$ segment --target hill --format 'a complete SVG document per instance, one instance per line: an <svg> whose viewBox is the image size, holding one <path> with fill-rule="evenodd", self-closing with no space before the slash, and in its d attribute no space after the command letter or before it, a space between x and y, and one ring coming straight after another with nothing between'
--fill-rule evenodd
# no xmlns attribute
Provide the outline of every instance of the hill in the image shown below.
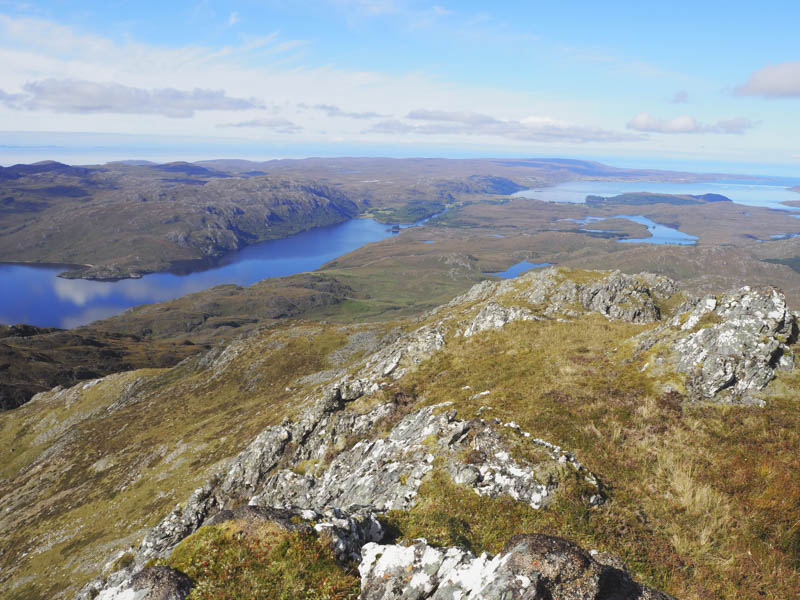
<svg viewBox="0 0 800 600"><path fill-rule="evenodd" d="M348 598L395 598L398 590L479 597L532 585L555 599L614 593L623 598L665 598L656 589L685 598L790 597L800 582L797 565L798 475L794 459L800 449L799 373L792 365L797 346L797 319L778 292L768 288L742 288L703 297L686 296L667 277L548 268L503 282L485 282L417 319L348 325L298 320L254 330L168 368L132 371L40 394L23 407L0 415L0 441L12 457L2 468L2 584L12 599L71 596L112 598L138 590L171 589L182 598L193 584L192 598L256 594Z"/></svg>

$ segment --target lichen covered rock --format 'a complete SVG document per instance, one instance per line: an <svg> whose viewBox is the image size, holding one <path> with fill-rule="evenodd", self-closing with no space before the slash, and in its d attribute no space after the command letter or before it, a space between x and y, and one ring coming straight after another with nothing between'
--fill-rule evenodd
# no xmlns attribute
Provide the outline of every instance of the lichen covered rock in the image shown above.
<svg viewBox="0 0 800 600"><path fill-rule="evenodd" d="M367 544L362 551L363 558L359 566L362 583L361 600L508 600L512 599L575 600L670 600L670 596L635 583L626 571L599 562L583 549L564 539L539 534L515 535L493 559L485 554L477 557L463 548L435 548L422 539L410 546Z"/></svg>
<svg viewBox="0 0 800 600"><path fill-rule="evenodd" d="M787 307L783 295L775 289L745 287L719 296L708 296L693 300L680 307L666 326L644 336L639 346L643 351L660 342L667 345L671 352L671 362L676 370L685 376L685 389L693 400L757 404L764 402L754 394L765 388L776 376L776 370L793 368L794 360L790 346L796 342L798 334L797 317ZM658 367L658 360L648 363L648 368Z"/></svg>

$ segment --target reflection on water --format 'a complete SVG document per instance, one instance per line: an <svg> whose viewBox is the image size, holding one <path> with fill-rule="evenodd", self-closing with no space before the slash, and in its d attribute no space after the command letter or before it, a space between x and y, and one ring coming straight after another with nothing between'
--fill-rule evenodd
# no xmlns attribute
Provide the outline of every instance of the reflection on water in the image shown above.
<svg viewBox="0 0 800 600"><path fill-rule="evenodd" d="M248 285L269 277L278 277L313 270L330 261L363 245L390 237L392 233L385 225L369 219L356 219L338 225L310 230L290 237L250 246L228 257L227 263L208 270L181 275L166 273L151 274L138 279L129 279L113 282L61 279L56 276L64 268L23 265L0 265L0 279L3 291L0 295L0 323L27 323L40 326L73 327L117 314L134 305L168 300L222 284Z"/></svg>

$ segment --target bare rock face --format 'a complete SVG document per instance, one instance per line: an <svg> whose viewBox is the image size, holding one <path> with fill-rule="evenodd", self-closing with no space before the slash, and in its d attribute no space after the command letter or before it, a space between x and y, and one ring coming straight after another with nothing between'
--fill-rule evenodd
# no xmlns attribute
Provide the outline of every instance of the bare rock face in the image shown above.
<svg viewBox="0 0 800 600"><path fill-rule="evenodd" d="M633 276L614 271L605 277L585 283L577 283L569 279L560 281L551 273L542 273L539 282L531 281L531 289L526 294L531 301L546 305L545 313L551 315L564 314L571 317L577 314L575 308L579 307L587 311L599 313L609 319L640 323L648 323L660 320L661 314L655 300L669 298L675 291L675 284L669 278L648 274L641 274Z"/></svg>
<svg viewBox="0 0 800 600"><path fill-rule="evenodd" d="M458 483L470 486L480 495L493 497L506 494L537 509L550 502L559 482L553 469L537 469L537 465L529 464L512 459L497 429L499 423L478 420L468 421L458 420L456 411L436 412L447 406L421 408L402 419L385 438L363 440L335 457L328 468L319 476L300 474L288 469L279 470L264 482L261 492L251 497L250 504L256 506L303 506L318 510L331 505L351 510L352 506L370 505L380 511L411 508L424 476L432 470L434 459ZM599 481L569 454L557 447L519 432L532 445L542 450L545 462L561 465L582 475L585 481L595 488L594 503L603 501ZM468 452L474 457L468 465L463 459ZM547 477L535 476L536 470L549 472Z"/></svg>
<svg viewBox="0 0 800 600"><path fill-rule="evenodd" d="M479 312L476 316L463 332L463 337L469 337L482 331L493 329L498 329L513 321L526 320L542 320L529 310L521 307L506 307L493 302L488 302Z"/></svg>
<svg viewBox="0 0 800 600"><path fill-rule="evenodd" d="M667 277L645 273L629 275L614 271L604 276L583 283L572 280L567 271L553 267L527 273L516 278L492 284L485 282L478 284L466 293L450 302L446 307L454 307L465 303L483 302L484 306L466 330L470 334L480 330L500 327L506 323L516 320L567 317L574 317L584 311L600 313L609 319L640 323L658 322L661 318L658 301L668 299L676 292L676 284ZM498 306L495 300L505 296L510 301L516 298L537 307L535 311L513 306Z"/></svg>
<svg viewBox="0 0 800 600"><path fill-rule="evenodd" d="M629 276L616 271L605 278L578 287L578 301L588 310L599 313L611 319L639 323L657 322L661 317L660 311L654 300L657 295L666 298L675 293L675 284L667 278L649 274L645 275Z"/></svg>
<svg viewBox="0 0 800 600"><path fill-rule="evenodd" d="M792 369L794 362L790 346L798 339L797 317L787 309L783 295L775 289L754 289L744 287L739 290L726 293L720 297L708 296L692 303L670 321L670 326L680 332L672 345L678 371L686 374L686 389L697 400L714 400L720 402L762 403L751 394L765 388L774 377L776 369Z"/></svg>
<svg viewBox="0 0 800 600"><path fill-rule="evenodd" d="M670 600L670 596L636 584L626 571L598 562L585 550L565 539L538 534L515 535L497 556L490 558L485 554L478 557L461 548L434 548L422 539L412 546L368 544L362 550L363 558L359 566L362 583L361 600L509 600L513 599L554 600Z"/></svg>

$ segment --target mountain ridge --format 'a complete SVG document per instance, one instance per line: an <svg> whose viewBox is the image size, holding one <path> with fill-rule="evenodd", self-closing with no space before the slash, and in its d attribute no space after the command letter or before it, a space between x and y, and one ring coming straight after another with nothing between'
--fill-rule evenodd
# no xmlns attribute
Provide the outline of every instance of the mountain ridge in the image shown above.
<svg viewBox="0 0 800 600"><path fill-rule="evenodd" d="M106 575L83 591L110 597L127 589L135 572L154 564L191 571L195 580L217 585L213 569L202 574L191 565L211 547L239 552L237 539L259 544L274 520L235 512L240 507L294 506L295 534L269 529L281 544L328 543L349 553L364 548L361 593L390 598L383 575L397 576L377 555L408 557L402 568L419 569L418 556L465 547L473 555L506 556L516 545L504 546L518 532L570 538L582 547L622 556L610 563L632 565L635 580L686 598L700 598L710 588L721 597L754 591L761 583L773 590L792 588L794 578L750 577L770 560L792 561L791 541L779 542L791 529L791 496L783 499L780 520L768 504L751 504L763 492L756 479L728 481L725 469L696 471L708 456L750 474L758 465L747 462L743 434L768 450L761 465L792 490L788 457L796 443L797 406L790 391L798 382L789 360L796 348L796 319L776 292L752 288L710 298L689 298L664 277L548 268L504 282L485 282L415 321L345 326L304 322L257 330L166 370L120 374L73 388L44 393L10 415L21 429L4 431L4 444L14 439L15 461L5 468L0 493L27 535L4 540L6 569L39 568L54 556L71 556L70 569L50 569L52 580L77 582L106 565ZM766 332L743 330L737 351L720 347L718 369L708 356L700 373L680 371L681 341L713 335L729 340L727 328L749 315L775 324ZM551 558L579 570L575 585L602 580L605 567L565 542L553 542ZM714 382L717 371L730 372L744 387L723 385L708 399L698 381ZM721 567L715 557L745 543L752 558ZM75 461L62 476L48 448L30 444L37 437L58 444L60 461ZM67 492L80 503L54 501L50 518L36 512L37 503ZM770 554L748 535L769 521ZM119 516L88 522L83 511L111 510ZM374 522L394 536L369 542ZM63 427L41 418L52 410L61 411ZM235 511L229 523L209 519L224 509ZM550 586L543 571L517 573ZM733 518L740 520L740 535L727 532ZM681 484L705 495L681 495ZM641 592L619 574L618 585ZM461 553L463 567L480 565ZM757 365L758 377L737 365ZM786 447L776 449L776 426ZM13 598L28 598L16 583ZM100 432L120 430L119 441ZM413 545L424 536L430 549ZM642 453L639 442L659 451ZM746 571L730 589L732 575ZM55 521L63 533L51 538ZM552 547L538 537L535 548ZM350 504L373 507L351 512ZM317 531L303 529L309 517ZM32 558L15 561L22 551Z"/></svg>

